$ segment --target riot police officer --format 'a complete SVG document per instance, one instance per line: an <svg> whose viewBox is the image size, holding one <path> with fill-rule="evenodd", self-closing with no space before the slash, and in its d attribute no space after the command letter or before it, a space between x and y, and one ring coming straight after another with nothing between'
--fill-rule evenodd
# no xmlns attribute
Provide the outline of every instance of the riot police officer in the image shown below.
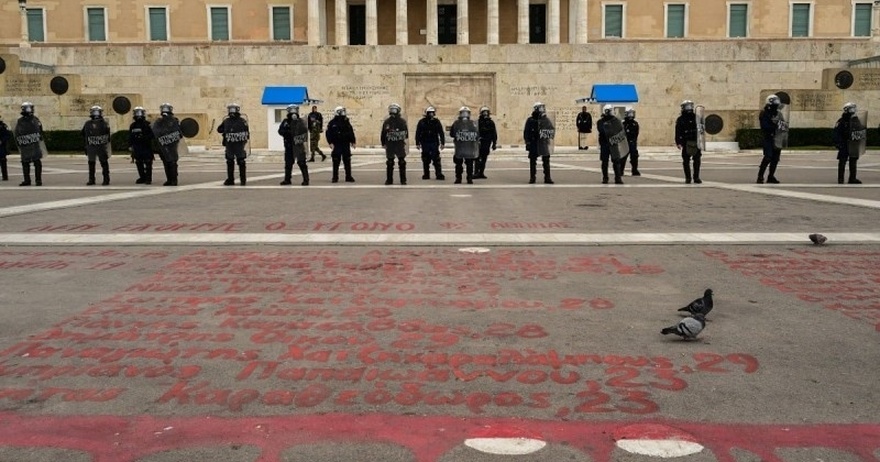
<svg viewBox="0 0 880 462"><path fill-rule="evenodd" d="M479 157L475 160L474 179L488 179L485 175L485 171L488 155L497 148L497 132L495 123L491 118L491 113L489 107L481 106L478 122L479 137L480 141L479 148Z"/></svg>
<svg viewBox="0 0 880 462"><path fill-rule="evenodd" d="M635 119L635 110L631 107L627 107L625 111L625 116L622 122L628 143L629 151L628 155L621 159L621 166L620 170L622 176L625 170L626 158L628 156L631 166L631 172L632 176L641 176L638 167L638 160L639 156L638 149L639 124Z"/></svg>
<svg viewBox="0 0 880 462"><path fill-rule="evenodd" d="M609 104L605 104L602 109L602 113L596 124L598 134L602 179L602 184L608 184L609 180L609 163L613 169L615 184L623 184L622 178L623 172L624 159L621 155L620 145L617 141L622 135L625 139L624 127L617 117L613 113L613 107Z"/></svg>
<svg viewBox="0 0 880 462"><path fill-rule="evenodd" d="M99 106L92 106L90 109L90 119L86 122L81 130L81 134L85 142L85 149L88 160L88 180L87 185L96 185L96 161L100 163L102 170L102 185L109 185L110 181L109 170L109 158L111 153L110 142L110 126L103 117L103 109Z"/></svg>
<svg viewBox="0 0 880 462"><path fill-rule="evenodd" d="M406 172L406 159L407 149L406 142L408 138L408 129L406 120L401 115L401 107L396 103L392 103L388 108L389 117L384 120L380 136L381 144L386 151L386 178L385 185L392 185L395 159L397 160L399 170L400 184L407 185Z"/></svg>
<svg viewBox="0 0 880 462"><path fill-rule="evenodd" d="M781 147L776 145L776 140L777 134L780 128L787 129L787 126L780 127L780 120L784 125L785 121L780 119L780 108L781 102L778 96L774 94L768 96L763 110L759 113L759 122L763 137L762 141L763 157L760 165L756 183L760 184L764 184L764 174L769 165L769 170L767 179L767 183L774 184L780 183L775 176L777 166L780 160L781 152Z"/></svg>
<svg viewBox="0 0 880 462"><path fill-rule="evenodd" d="M133 121L130 125L129 130L129 143L135 162L138 173L138 178L135 184L146 184L148 185L152 183L152 166L154 158L152 146L153 134L150 125L146 119L146 110L139 106L134 108L133 113Z"/></svg>
<svg viewBox="0 0 880 462"><path fill-rule="evenodd" d="M30 165L32 162L34 166L34 177L36 186L42 186L41 174L42 172L42 164L41 159L47 154L43 134L43 127L40 120L35 116L34 105L30 102L24 102L21 106L21 116L18 120L14 129L14 135L21 158L23 174L24 179L19 186L31 186Z"/></svg>
<svg viewBox="0 0 880 462"><path fill-rule="evenodd" d="M306 157L306 149L305 144L308 140L309 136L309 131L307 125L300 117L298 105L292 105L287 106L287 116L280 126L277 133L283 137L285 150L284 159L285 163L284 178L280 185L291 185L292 168L295 161L299 168L303 178L302 185L309 186L309 175Z"/></svg>
<svg viewBox="0 0 880 462"><path fill-rule="evenodd" d="M351 150L356 147L356 138L354 130L346 114L346 108L339 106L334 109L334 117L328 124L325 135L331 148L331 155L333 166L331 182L338 183L338 171L341 162L343 164L345 173L345 182L356 182L351 173Z"/></svg>
<svg viewBox="0 0 880 462"><path fill-rule="evenodd" d="M699 128L696 118L694 101L689 100L685 100L680 104L681 114L676 120L675 129L675 143L681 153L686 184L690 184L693 178L693 182L697 184L701 184L700 174L701 158L702 153L698 143ZM693 177L691 168L691 159L693 159Z"/></svg>
<svg viewBox="0 0 880 462"><path fill-rule="evenodd" d="M843 113L836 123L833 132L834 143L838 150L838 184L843 184L847 163L850 165L848 184L863 184L857 177L857 163L864 147L867 132L865 122L857 117L857 104L848 101L843 107Z"/></svg>
<svg viewBox="0 0 880 462"><path fill-rule="evenodd" d="M240 185L245 186L247 182L246 170L247 147L249 139L249 127L246 118L242 117L240 105L236 103L227 104L227 116L217 128L217 132L223 136L222 144L225 148L225 155L227 167L227 178L223 184L227 186L235 185L234 174L236 162L239 168Z"/></svg>
<svg viewBox="0 0 880 462"><path fill-rule="evenodd" d="M325 156L318 146L323 128L323 116L318 110L317 106L312 106L311 111L308 115L308 123L310 150L311 155L308 162L314 162L315 158L315 153L318 153L321 157L322 162L326 160L326 154Z"/></svg>
<svg viewBox="0 0 880 462"><path fill-rule="evenodd" d="M0 178L3 181L8 181L8 177L7 156L9 152L9 145L12 139L12 134L9 129L9 128L3 121L0 115Z"/></svg>
<svg viewBox="0 0 880 462"><path fill-rule="evenodd" d="M471 113L470 108L464 106L459 109L459 114L458 118L452 125L450 129L450 137L454 143L455 184L461 184L462 180L462 173L466 168L466 178L467 184L473 184L474 165L475 161L479 156L479 132L477 124L471 118ZM464 168L462 164L466 164Z"/></svg>
<svg viewBox="0 0 880 462"><path fill-rule="evenodd" d="M436 117L436 111L434 107L430 106L425 109L423 118L418 123L415 138L417 149L421 150L421 156L423 167L423 180L431 179L429 174L432 163L435 171L435 178L438 180L446 180L442 172L440 152L445 146L445 138L444 129L441 122Z"/></svg>
<svg viewBox="0 0 880 462"><path fill-rule="evenodd" d="M179 120L174 116L173 107L170 103L163 103L160 107L160 117L154 121L151 127L153 133L160 147L160 157L163 162L166 177L166 181L163 186L178 186L178 164L180 153L184 151L185 146L182 132Z"/></svg>
<svg viewBox="0 0 880 462"><path fill-rule="evenodd" d="M553 140L555 137L555 128L551 120L547 117L545 104L537 101L533 106L533 111L530 117L526 119L523 135L530 163L530 184L536 183L537 161L539 156L542 160L544 179L544 184L554 184L550 172L550 158L553 148Z"/></svg>

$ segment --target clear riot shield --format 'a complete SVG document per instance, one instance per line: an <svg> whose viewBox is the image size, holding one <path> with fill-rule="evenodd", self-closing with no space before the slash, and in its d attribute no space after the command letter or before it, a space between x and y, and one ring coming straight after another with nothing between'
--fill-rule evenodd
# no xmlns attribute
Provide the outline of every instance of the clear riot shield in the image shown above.
<svg viewBox="0 0 880 462"><path fill-rule="evenodd" d="M778 109L778 114L776 119L777 129L774 138L774 145L777 149L788 148L788 140L790 120L790 107L787 105L781 105Z"/></svg>
<svg viewBox="0 0 880 462"><path fill-rule="evenodd" d="M545 117L538 120L538 139L535 143L538 157L551 156L555 150L555 113L547 113Z"/></svg>
<svg viewBox="0 0 880 462"><path fill-rule="evenodd" d="M848 146L849 156L852 158L858 158L864 155L866 150L867 134L867 111L858 111L851 117L850 134L848 142Z"/></svg>
<svg viewBox="0 0 880 462"><path fill-rule="evenodd" d="M175 162L179 160L179 158L188 154L188 148L181 130L179 122L176 117L160 117L153 122L151 129L160 147L160 156L164 161Z"/></svg>
<svg viewBox="0 0 880 462"><path fill-rule="evenodd" d="M616 117L607 122L605 129L609 142L612 160L616 162L625 157L629 154L629 145L624 128L620 119Z"/></svg>
<svg viewBox="0 0 880 462"><path fill-rule="evenodd" d="M696 116L697 134L697 145L701 152L706 152L706 142L705 119L705 107L701 105L696 105L694 111Z"/></svg>

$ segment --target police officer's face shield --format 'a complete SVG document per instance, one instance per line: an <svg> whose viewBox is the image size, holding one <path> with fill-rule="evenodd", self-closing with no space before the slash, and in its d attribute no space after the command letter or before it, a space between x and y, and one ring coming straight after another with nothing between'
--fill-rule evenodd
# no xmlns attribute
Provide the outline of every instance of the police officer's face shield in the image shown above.
<svg viewBox="0 0 880 462"><path fill-rule="evenodd" d="M535 110L538 114L542 116L546 115L546 109L545 105L539 105L535 107Z"/></svg>
<svg viewBox="0 0 880 462"><path fill-rule="evenodd" d="M98 119L102 118L103 114L101 110L97 109L92 109L90 112L90 117L93 119Z"/></svg>
<svg viewBox="0 0 880 462"><path fill-rule="evenodd" d="M288 107L287 108L287 114L289 118L294 119L294 120L299 119L299 107L295 106L290 106Z"/></svg>
<svg viewBox="0 0 880 462"><path fill-rule="evenodd" d="M228 105L227 110L229 117L231 117L235 118L240 116L240 108L237 106L229 106Z"/></svg>
<svg viewBox="0 0 880 462"><path fill-rule="evenodd" d="M469 111L460 111L459 114L459 118L462 119L470 119L471 115L471 112Z"/></svg>
<svg viewBox="0 0 880 462"><path fill-rule="evenodd" d="M160 106L160 112L163 117L168 117L173 115L173 107L169 105L164 105Z"/></svg>
<svg viewBox="0 0 880 462"><path fill-rule="evenodd" d="M21 106L21 115L24 116L32 116L34 113L34 109L33 105L27 104Z"/></svg>
<svg viewBox="0 0 880 462"><path fill-rule="evenodd" d="M635 112L634 110L630 110L625 112L625 118L630 119L634 119L635 117Z"/></svg>
<svg viewBox="0 0 880 462"><path fill-rule="evenodd" d="M857 106L855 105L849 105L844 109L844 113L849 115L851 116L857 113Z"/></svg>
<svg viewBox="0 0 880 462"><path fill-rule="evenodd" d="M336 111L336 115L339 117L345 117L347 116L347 112L345 109L341 109Z"/></svg>
<svg viewBox="0 0 880 462"><path fill-rule="evenodd" d="M430 112L426 112L426 117L430 119L433 119L436 115L437 114L433 111L428 111Z"/></svg>
<svg viewBox="0 0 880 462"><path fill-rule="evenodd" d="M490 116L490 111L487 109L485 109L480 112L480 117L483 118L489 118Z"/></svg>
<svg viewBox="0 0 880 462"><path fill-rule="evenodd" d="M682 109L681 109L683 113L692 113L694 110L694 104L692 103L686 103L681 106Z"/></svg>

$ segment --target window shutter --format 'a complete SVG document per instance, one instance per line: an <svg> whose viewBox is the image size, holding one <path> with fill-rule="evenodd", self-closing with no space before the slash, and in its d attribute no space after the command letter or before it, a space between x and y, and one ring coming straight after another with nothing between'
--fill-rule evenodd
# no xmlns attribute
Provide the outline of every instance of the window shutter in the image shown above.
<svg viewBox="0 0 880 462"><path fill-rule="evenodd" d="M88 33L89 41L106 41L105 27L104 12L104 8L87 8L88 28Z"/></svg>
<svg viewBox="0 0 880 462"><path fill-rule="evenodd" d="M224 41L229 40L229 33L228 10L225 8L217 8L211 7L211 39L217 41Z"/></svg>
<svg viewBox="0 0 880 462"><path fill-rule="evenodd" d="M27 16L28 38L30 42L45 42L45 32L43 26L43 9L27 9Z"/></svg>
<svg viewBox="0 0 880 462"><path fill-rule="evenodd" d="M747 30L748 4L730 4L730 11L729 37L747 37Z"/></svg>
<svg viewBox="0 0 880 462"><path fill-rule="evenodd" d="M684 37L685 27L685 5L677 4L675 5L667 5L667 38L680 38Z"/></svg>
<svg viewBox="0 0 880 462"><path fill-rule="evenodd" d="M622 37L623 5L606 5L605 10L605 37Z"/></svg>
<svg viewBox="0 0 880 462"><path fill-rule="evenodd" d="M286 7L272 7L273 27L273 40L286 41L291 40L291 27L290 8Z"/></svg>
<svg viewBox="0 0 880 462"><path fill-rule="evenodd" d="M861 37L867 37L871 36L872 3L859 3L854 5L855 8L854 13L854 36Z"/></svg>
<svg viewBox="0 0 880 462"><path fill-rule="evenodd" d="M149 16L150 38L151 41L167 41L168 39L166 15L166 10L163 8L149 8Z"/></svg>
<svg viewBox="0 0 880 462"><path fill-rule="evenodd" d="M792 29L791 33L792 37L808 37L810 28L810 4L792 4Z"/></svg>

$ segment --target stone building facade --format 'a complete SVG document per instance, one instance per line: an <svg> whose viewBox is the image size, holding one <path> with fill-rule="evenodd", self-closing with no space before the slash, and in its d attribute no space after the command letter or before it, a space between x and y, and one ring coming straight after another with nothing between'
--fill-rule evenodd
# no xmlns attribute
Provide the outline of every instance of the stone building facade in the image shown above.
<svg viewBox="0 0 880 462"><path fill-rule="evenodd" d="M544 41L561 43L522 43L541 36L521 33L518 11L534 11L512 1L499 0L498 44L485 44L493 35L492 0L468 0L468 34L454 34L468 45L429 45L433 33L425 29L427 0L408 1L404 15L395 0L376 0L376 46L335 46L337 27L352 29L335 15L336 0L271 1L227 0L226 40L208 40L207 35L224 31L210 24L213 5L198 1L166 0L165 40L147 40L148 34L160 32L154 4L131 0L95 0L88 2L28 0L21 22L27 26L31 8L43 8L44 40L23 44L12 27L0 30L0 114L10 121L24 100L31 100L48 129L80 128L91 104L105 105L114 128L128 127L131 106L142 105L155 114L160 104L169 101L189 124L193 144L218 145L214 128L224 115L226 103L237 101L250 116L254 148L277 149L280 141L274 131L284 106L264 106L260 99L267 86L305 85L327 119L336 105L347 106L362 145L378 145L379 127L390 102L400 103L413 128L427 105L437 106L440 119L449 124L461 105L492 107L503 146L522 145L522 125L535 101L543 101L557 122L559 145L575 145L574 119L581 105L575 100L589 95L593 83L633 83L638 89L637 113L642 126L642 144L672 145L671 127L682 99L696 100L714 120L710 141L732 141L736 128L753 126L764 97L771 92L782 92L793 108L792 126L831 127L845 101L853 100L870 110L880 107L880 70L877 66L876 8L872 3L865 36L865 7L857 19L854 15L858 0L813 0L807 27L789 17L798 3L779 0L747 1L746 38L729 38L731 7L740 3L715 0L684 1L683 38L664 38L676 26L663 6L678 3L643 0L607 1L550 0L543 4L559 18L558 28L547 25ZM622 38L606 38L605 7L622 5ZM87 10L104 4L104 40L88 40L89 31L102 25ZM19 12L6 1L0 9L6 24ZM811 37L788 37L794 23ZM464 1L439 0L438 6L462 5ZM290 39L272 40L283 33L286 23ZM278 15L276 8L288 8L290 16ZM395 28L402 14L407 29ZM358 0L339 0L350 7Z"/></svg>

